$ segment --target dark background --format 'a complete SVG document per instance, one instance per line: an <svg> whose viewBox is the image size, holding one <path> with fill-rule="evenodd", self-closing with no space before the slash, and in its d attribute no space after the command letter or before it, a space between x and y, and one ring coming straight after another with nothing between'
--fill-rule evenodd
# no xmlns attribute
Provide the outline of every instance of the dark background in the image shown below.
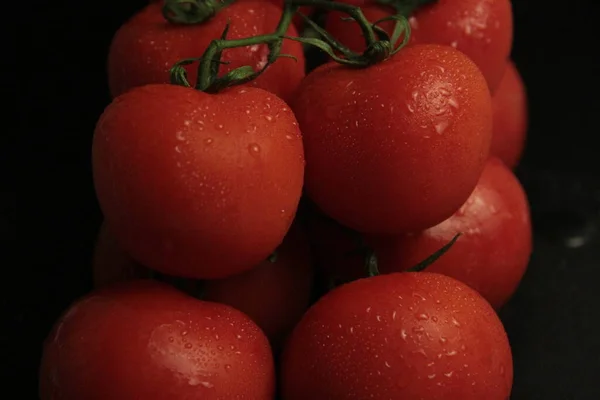
<svg viewBox="0 0 600 400"><path fill-rule="evenodd" d="M594 144L600 131L600 67L596 60L600 1L571 0L557 8L549 2L514 0L515 25L514 59L528 88L530 103L529 144L518 173L530 196L536 233L534 254L528 271L516 295L501 313L513 346L515 369L513 400L600 399L600 309L600 165L598 148ZM91 137L96 120L109 101L105 73L105 59L112 34L125 19L146 2L142 0L84 2L70 0L33 4L25 14L27 18L17 17L16 36L22 53L2 82L16 92L19 144L15 151L4 145L2 163L17 156L21 165L15 171L20 190L20 219L16 225L16 193L2 185L0 230L7 255L18 249L15 257L5 257L2 304L1 353L5 381L19 383L13 399L34 399L37 391L37 373L42 341L61 311L91 288L90 257L100 218L92 186L90 160ZM20 246L14 246L18 230Z"/></svg>

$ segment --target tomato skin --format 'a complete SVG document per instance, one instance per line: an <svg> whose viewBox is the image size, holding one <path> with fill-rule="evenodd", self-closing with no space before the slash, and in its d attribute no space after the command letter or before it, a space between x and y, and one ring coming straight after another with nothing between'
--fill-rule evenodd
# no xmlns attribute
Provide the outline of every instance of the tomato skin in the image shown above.
<svg viewBox="0 0 600 400"><path fill-rule="evenodd" d="M277 259L273 262L266 260L256 267L244 273L219 280L206 281L203 288L202 296L204 300L217 302L229 305L245 313L258 325L270 340L272 347L276 350L280 349L283 342L309 306L313 276L309 246L305 233L297 225L293 225L277 252Z"/></svg>
<svg viewBox="0 0 600 400"><path fill-rule="evenodd" d="M422 272L383 275L360 280L341 286L323 297L308 311L292 333L283 356L282 373L282 397L286 400L297 400L310 398L334 400L351 399L423 399L504 400L510 397L513 375L511 349L501 322L489 304L473 290L458 281L442 275Z"/></svg>
<svg viewBox="0 0 600 400"><path fill-rule="evenodd" d="M40 400L119 400L142 399L170 400L196 398L215 399L242 397L246 399L271 400L274 395L275 377L273 361L268 342L258 327L246 316L228 306L196 300L166 285L151 281L134 281L112 285L94 292L74 303L55 325L45 342L40 372Z"/></svg>
<svg viewBox="0 0 600 400"><path fill-rule="evenodd" d="M393 58L365 69L348 68L334 63L325 64L309 74L300 87L292 107L302 129L306 160L305 191L321 210L344 225L363 233L394 234L425 229L443 221L462 205L476 185L488 157L492 131L491 97L484 79L477 67L466 56L449 46L429 45L416 45L405 48Z"/></svg>
<svg viewBox="0 0 600 400"><path fill-rule="evenodd" d="M267 1L243 1L224 8L208 21L198 25L173 25L165 20L161 12L162 3L151 3L135 15L118 30L111 43L108 59L108 75L110 91L114 98L134 87L155 83L170 83L169 69L177 62L183 59L200 57L211 41L220 37L228 21L230 22L228 39L239 39L274 32L281 14L281 8ZM281 53L293 55L298 61L281 57L263 74L249 84L269 91L288 101L304 76L305 61L301 43L285 40L282 48ZM224 50L222 60L230 64L220 66L221 73L226 73L240 66L249 65L257 70L266 64L269 49L263 45ZM197 80L197 63L186 67L190 83L194 85ZM290 26L287 35L298 36L295 26Z"/></svg>
<svg viewBox="0 0 600 400"><path fill-rule="evenodd" d="M468 285L479 292L496 309L501 308L515 291L527 267L532 249L532 230L528 203L525 192L514 174L498 158L490 158L474 191L466 202L453 216L436 226L419 233L389 237L368 238L377 255L379 271L383 273L399 272L408 269L423 260L446 244L458 233L463 234L446 253L427 268L428 272L440 273L454 278Z"/></svg>
<svg viewBox="0 0 600 400"><path fill-rule="evenodd" d="M410 43L432 43L453 46L473 60L482 71L492 93L496 90L509 60L513 39L513 21L511 0L440 0L432 5L419 8L409 19L411 26L411 36ZM327 17L326 28L335 37L355 51L362 51L365 47L365 41L357 24L341 21L342 13L332 12ZM360 6L369 21L375 21L393 14L393 9L375 4L373 0L341 0L344 2ZM391 34L393 28L393 23L383 23L381 27Z"/></svg>
<svg viewBox="0 0 600 400"><path fill-rule="evenodd" d="M260 263L281 243L295 215L303 186L304 161L301 135L294 116L285 103L274 95L257 88L235 88L213 95L178 86L157 84L133 89L115 100L105 110L97 125L93 142L93 171L97 197L106 220L122 249L140 264L169 275L202 279L222 278L247 270Z"/></svg>
<svg viewBox="0 0 600 400"><path fill-rule="evenodd" d="M294 223L278 249L276 261L272 262L266 260L250 270L224 279L210 280L201 283L193 280L187 281L184 287L177 287L188 293L201 296L202 300L226 304L248 315L266 335L275 351L278 350L286 337L309 306L313 279L313 271L308 240L304 231L300 226ZM119 248L107 226L103 224L96 247L94 261L94 279L95 287L99 288L115 282L144 278L151 278L150 270L138 264Z"/></svg>
<svg viewBox="0 0 600 400"><path fill-rule="evenodd" d="M500 158L511 168L515 168L520 160L526 143L526 136L528 124L528 109L526 88L518 70L513 62L510 62L501 81L499 86L492 99L493 113L493 133L490 153Z"/></svg>

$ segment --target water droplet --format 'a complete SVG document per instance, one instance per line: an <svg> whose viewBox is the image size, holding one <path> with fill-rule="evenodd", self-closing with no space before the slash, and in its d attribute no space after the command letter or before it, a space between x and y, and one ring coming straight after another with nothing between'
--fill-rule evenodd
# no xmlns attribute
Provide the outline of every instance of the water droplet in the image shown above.
<svg viewBox="0 0 600 400"><path fill-rule="evenodd" d="M435 129L438 134L442 134L446 129L449 125L449 122L447 121L443 121L439 122L434 125Z"/></svg>
<svg viewBox="0 0 600 400"><path fill-rule="evenodd" d="M215 334L215 340L219 340L219 335L217 334Z"/></svg>
<svg viewBox="0 0 600 400"><path fill-rule="evenodd" d="M407 107L409 111L409 112L414 113L415 110L413 106L409 103L407 103Z"/></svg>
<svg viewBox="0 0 600 400"><path fill-rule="evenodd" d="M256 143L252 143L248 145L248 149L250 153L250 154L255 155L259 154L261 150L260 146Z"/></svg>
<svg viewBox="0 0 600 400"><path fill-rule="evenodd" d="M228 371L233 367L229 364L225 364L224 367L225 370Z"/></svg>
<svg viewBox="0 0 600 400"><path fill-rule="evenodd" d="M211 138L207 138L204 140L204 144L207 146L211 145L213 143L213 139Z"/></svg>
<svg viewBox="0 0 600 400"><path fill-rule="evenodd" d="M200 381L200 385L201 385L206 388L212 388L215 386L211 383L206 381L202 381L201 383Z"/></svg>
<svg viewBox="0 0 600 400"><path fill-rule="evenodd" d="M254 124L250 124L247 130L247 133L252 133L256 132L257 128L258 127Z"/></svg>
<svg viewBox="0 0 600 400"><path fill-rule="evenodd" d="M420 326L415 326L417 327L413 327L412 330L414 333L421 334L425 331L425 328Z"/></svg>
<svg viewBox="0 0 600 400"><path fill-rule="evenodd" d="M450 356L455 356L457 353L457 351L455 350L450 350L452 351L448 351L446 354L446 355L452 357Z"/></svg>
<svg viewBox="0 0 600 400"><path fill-rule="evenodd" d="M236 337L238 340L242 338L242 336L238 334L237 333Z"/></svg>
<svg viewBox="0 0 600 400"><path fill-rule="evenodd" d="M218 124L214 127L218 130L222 130L224 127L224 125L222 124Z"/></svg>
<svg viewBox="0 0 600 400"><path fill-rule="evenodd" d="M177 153L181 153L182 151L181 147L178 145L176 147L175 145L175 150Z"/></svg>
<svg viewBox="0 0 600 400"><path fill-rule="evenodd" d="M367 313L370 313L371 309L371 307L367 307L366 310Z"/></svg>
<svg viewBox="0 0 600 400"><path fill-rule="evenodd" d="M393 311L392 315L392 319L395 320L396 318L397 312L395 311Z"/></svg>
<svg viewBox="0 0 600 400"><path fill-rule="evenodd" d="M380 315L376 315L376 320L379 322L383 321L382 320Z"/></svg>
<svg viewBox="0 0 600 400"><path fill-rule="evenodd" d="M501 365L500 368L500 375L503 376L505 375L505 369L504 365Z"/></svg>
<svg viewBox="0 0 600 400"><path fill-rule="evenodd" d="M268 121L270 122L273 121L273 117L270 115L265 115L264 118Z"/></svg>
<svg viewBox="0 0 600 400"><path fill-rule="evenodd" d="M405 341L406 341L408 335L407 334L406 330L404 329L402 329L400 334L402 339Z"/></svg>
<svg viewBox="0 0 600 400"><path fill-rule="evenodd" d="M387 362L389 361L385 361L384 364L387 368L391 368L391 365Z"/></svg>
<svg viewBox="0 0 600 400"><path fill-rule="evenodd" d="M417 319L422 320L428 320L429 318L429 316L425 313L421 313L421 314L416 315Z"/></svg>
<svg viewBox="0 0 600 400"><path fill-rule="evenodd" d="M288 134L284 136L286 137L285 138L288 140L292 140L293 138L293 136Z"/></svg>
<svg viewBox="0 0 600 400"><path fill-rule="evenodd" d="M453 316L451 321L454 326L458 327L462 326L461 325L457 319L456 321L456 317L455 319Z"/></svg>
<svg viewBox="0 0 600 400"><path fill-rule="evenodd" d="M454 371L450 371L445 373L444 372L444 376L448 377L449 378L453 375Z"/></svg>
<svg viewBox="0 0 600 400"><path fill-rule="evenodd" d="M185 132L179 131L176 134L176 136L177 140L182 141L184 141L185 140L184 133Z"/></svg>
<svg viewBox="0 0 600 400"><path fill-rule="evenodd" d="M217 345L217 349L220 351L223 351L224 349L224 347L220 345L218 347Z"/></svg>
<svg viewBox="0 0 600 400"><path fill-rule="evenodd" d="M428 379L434 379L436 376L436 374L429 374L428 377Z"/></svg>
<svg viewBox="0 0 600 400"><path fill-rule="evenodd" d="M188 331L182 331L181 334L181 336L186 336L188 333Z"/></svg>
<svg viewBox="0 0 600 400"><path fill-rule="evenodd" d="M169 342L173 343L174 341L174 337L169 337L168 340Z"/></svg>
<svg viewBox="0 0 600 400"><path fill-rule="evenodd" d="M420 299L421 301L425 301L427 299L424 296L418 293L413 293L413 297Z"/></svg>
<svg viewBox="0 0 600 400"><path fill-rule="evenodd" d="M190 349L194 346L190 343L186 343L184 346L185 349Z"/></svg>
<svg viewBox="0 0 600 400"><path fill-rule="evenodd" d="M447 341L447 338L442 336L439 340L441 344L443 344L447 343L448 339Z"/></svg>

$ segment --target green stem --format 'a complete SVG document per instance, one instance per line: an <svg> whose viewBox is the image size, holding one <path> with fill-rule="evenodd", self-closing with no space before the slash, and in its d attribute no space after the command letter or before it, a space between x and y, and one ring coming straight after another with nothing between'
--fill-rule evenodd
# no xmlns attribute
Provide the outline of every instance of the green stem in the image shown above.
<svg viewBox="0 0 600 400"><path fill-rule="evenodd" d="M396 13L408 18L418 9L424 6L432 4L437 2L440 0L375 0L376 3L383 6L388 6L394 9Z"/></svg>
<svg viewBox="0 0 600 400"><path fill-rule="evenodd" d="M162 9L162 13L165 19L174 24L190 25L191 24L200 24L205 22L212 18L217 12L235 2L235 0L165 0Z"/></svg>
<svg viewBox="0 0 600 400"><path fill-rule="evenodd" d="M436 261L450 249L458 239L461 235L461 233L457 233L452 239L452 240L439 249L424 260L420 262L416 265L406 270L406 272L418 272L422 271Z"/></svg>
<svg viewBox="0 0 600 400"><path fill-rule="evenodd" d="M367 255L365 259L365 262L367 270L368 277L372 277L377 276L380 274L378 267L378 264L377 259L375 253L371 251Z"/></svg>

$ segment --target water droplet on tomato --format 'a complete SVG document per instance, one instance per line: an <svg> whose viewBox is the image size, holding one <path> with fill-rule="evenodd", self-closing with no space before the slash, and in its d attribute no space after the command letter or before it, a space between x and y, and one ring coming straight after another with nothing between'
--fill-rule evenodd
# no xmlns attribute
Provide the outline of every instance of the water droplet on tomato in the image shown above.
<svg viewBox="0 0 600 400"><path fill-rule="evenodd" d="M218 124L214 127L218 130L222 130L224 127L224 125L222 124Z"/></svg>
<svg viewBox="0 0 600 400"><path fill-rule="evenodd" d="M438 134L442 134L446 129L449 125L449 122L447 121L443 121L436 123L434 127L436 128L435 129Z"/></svg>
<svg viewBox="0 0 600 400"><path fill-rule="evenodd" d="M405 329L402 329L400 334L402 339L405 341L407 340L407 336L408 336Z"/></svg>
<svg viewBox="0 0 600 400"><path fill-rule="evenodd" d="M451 321L454 326L458 327L462 326L461 325L457 319L453 317L452 317Z"/></svg>
<svg viewBox="0 0 600 400"><path fill-rule="evenodd" d="M220 345L218 347L217 345L217 349L220 351L223 351L224 349L224 347Z"/></svg>
<svg viewBox="0 0 600 400"><path fill-rule="evenodd" d="M194 346L190 343L186 343L184 346L185 349L190 349Z"/></svg>
<svg viewBox="0 0 600 400"><path fill-rule="evenodd" d="M204 140L204 144L207 146L211 145L213 143L213 139L211 138L207 138Z"/></svg>
<svg viewBox="0 0 600 400"><path fill-rule="evenodd" d="M176 131L176 136L177 140L182 141L184 141L185 140L184 133L183 131L178 131L177 133Z"/></svg>
<svg viewBox="0 0 600 400"><path fill-rule="evenodd" d="M265 115L264 118L268 121L270 122L273 121L273 116L269 115Z"/></svg>
<svg viewBox="0 0 600 400"><path fill-rule="evenodd" d="M225 364L224 367L225 370L228 371L233 367L229 364Z"/></svg>
<svg viewBox="0 0 600 400"><path fill-rule="evenodd" d="M175 342L174 341L174 337L168 337L168 341L171 343Z"/></svg>
<svg viewBox="0 0 600 400"><path fill-rule="evenodd" d="M430 374L428 375L428 379L430 379L430 380L435 378L436 376L435 372L434 374Z"/></svg>
<svg viewBox="0 0 600 400"><path fill-rule="evenodd" d="M212 388L215 386L211 383L206 381L202 381L201 383L200 381L200 385L206 388Z"/></svg>
<svg viewBox="0 0 600 400"><path fill-rule="evenodd" d="M418 320L428 320L429 318L428 314L424 313L419 313L421 314L417 314L417 316L416 316Z"/></svg>
<svg viewBox="0 0 600 400"><path fill-rule="evenodd" d="M260 146L256 143L252 143L248 145L248 147L249 153L252 155L257 155L259 154L261 150Z"/></svg>
<svg viewBox="0 0 600 400"><path fill-rule="evenodd" d="M288 134L284 136L286 137L285 138L288 140L292 140L293 138L293 136Z"/></svg>
<svg viewBox="0 0 600 400"><path fill-rule="evenodd" d="M441 336L439 340L440 343L443 344L447 343L447 341L448 341L446 337Z"/></svg>
<svg viewBox="0 0 600 400"><path fill-rule="evenodd" d="M444 376L448 377L449 378L453 375L454 371L450 371L445 373L444 372Z"/></svg>
<svg viewBox="0 0 600 400"><path fill-rule="evenodd" d="M425 328L420 326L416 326L412 328L412 330L414 333L421 334L425 331Z"/></svg>
<svg viewBox="0 0 600 400"><path fill-rule="evenodd" d="M181 153L182 151L181 147L178 145L176 147L175 145L175 150L177 153Z"/></svg>

